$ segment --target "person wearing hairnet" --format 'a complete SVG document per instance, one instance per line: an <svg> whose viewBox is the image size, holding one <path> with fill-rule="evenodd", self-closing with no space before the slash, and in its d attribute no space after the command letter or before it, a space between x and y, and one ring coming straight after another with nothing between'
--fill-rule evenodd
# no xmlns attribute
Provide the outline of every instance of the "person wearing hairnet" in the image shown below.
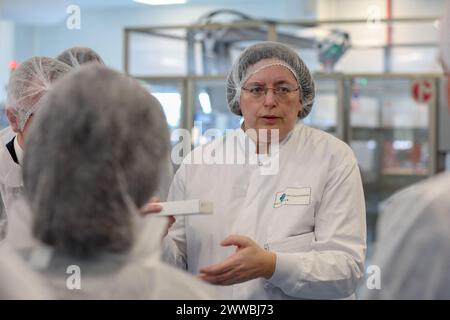
<svg viewBox="0 0 450 320"><path fill-rule="evenodd" d="M56 57L56 59L66 64L75 68L87 63L98 63L104 65L103 60L97 52L90 48L84 47L73 47L65 50Z"/></svg>
<svg viewBox="0 0 450 320"><path fill-rule="evenodd" d="M29 208L33 215L33 233L36 243L20 250L23 257L44 279L58 299L208 299L216 297L213 288L184 272L161 262L160 255L161 237L167 222L164 218L144 217L139 210L156 190L161 167L166 160L165 156L169 147L169 132L160 103L134 80L100 65L82 66L56 84L54 88L41 102L41 109L35 118L26 143L23 165L24 184Z"/></svg>
<svg viewBox="0 0 450 320"><path fill-rule="evenodd" d="M232 112L244 118L241 128L211 142L206 148L196 148L192 153L194 159L201 159L204 149L208 149L207 154L226 154L228 145L236 141L236 158L252 158L257 161L248 161L244 164L189 164L190 155L186 158L175 175L169 194L169 200L200 199L213 202L213 215L177 217L164 240L164 256L166 260L197 275L204 280L221 287L221 292L229 299L323 299L353 298L359 280L363 278L366 241L365 204L360 174L355 156L346 144L326 133L298 122L310 113L315 93L313 77L297 53L284 44L272 42L262 42L249 47L239 55L227 79L227 101ZM278 170L267 169L275 162L279 163ZM272 130L265 137L263 129Z"/></svg>
<svg viewBox="0 0 450 320"><path fill-rule="evenodd" d="M450 186L450 173L443 173L407 188L395 194L383 204L377 230L377 240L371 264L379 267L380 272L380 287L372 289L362 287L361 299L450 299L450 200L448 193ZM447 103L450 103L450 82L448 78L450 70L450 3L447 3L444 13L439 25L440 39L440 54L444 72L447 78Z"/></svg>
<svg viewBox="0 0 450 320"><path fill-rule="evenodd" d="M59 61L45 57L33 57L20 64L16 70L11 75L7 89L7 93L6 112L10 127L3 129L0 134L1 138L0 153L0 192L3 204L0 213L0 241L5 237L7 228L7 216L12 204L17 197L23 193L23 186L21 166L24 143L28 135L28 129L32 121L34 114L38 108L38 102L49 90L54 82L71 70L71 67Z"/></svg>
<svg viewBox="0 0 450 320"><path fill-rule="evenodd" d="M101 58L99 54L92 49L87 47L73 47L65 50L56 57L56 59L69 65L74 68L78 68L82 65L89 63L98 63L104 65L103 59ZM173 168L169 158L169 153L167 159L161 174L160 181L157 191L155 192L155 196L157 197L155 201L165 201L169 190L170 184L173 178Z"/></svg>

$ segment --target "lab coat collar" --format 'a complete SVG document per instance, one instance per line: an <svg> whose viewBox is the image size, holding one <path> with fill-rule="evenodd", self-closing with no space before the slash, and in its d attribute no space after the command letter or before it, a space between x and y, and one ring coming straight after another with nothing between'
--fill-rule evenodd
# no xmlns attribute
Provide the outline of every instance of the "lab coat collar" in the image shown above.
<svg viewBox="0 0 450 320"><path fill-rule="evenodd" d="M166 224L166 219L149 215L144 217L138 212L131 213L135 231L134 243L129 252L125 253L102 253L102 259L114 259L141 260L148 266L159 263L161 259L161 241ZM7 237L6 241L18 249L25 249L29 248L31 250L30 261L34 268L39 269L46 269L53 258L58 256L60 257L66 254L58 252L51 246L46 245L32 236L31 232L31 228L28 224L26 229L18 229L23 221L19 221L20 218L14 218L9 226L8 233L12 234L12 237ZM32 217L32 212L28 202L24 197L20 197L14 204L13 210L21 215L21 218L26 217ZM13 231L24 231L29 234L14 235Z"/></svg>
<svg viewBox="0 0 450 320"><path fill-rule="evenodd" d="M21 146L20 146L18 142L18 138L17 135L14 139L14 149L16 153L17 159L17 160L20 166L22 164L23 156L23 150Z"/></svg>
<svg viewBox="0 0 450 320"><path fill-rule="evenodd" d="M255 155L261 157L267 157L276 156L279 152L291 139L295 131L300 129L301 123L298 123L281 142L277 143L271 143L270 149L269 151L269 155L256 155L256 145L255 141L248 136L245 132L243 128L244 123L237 131L238 139L241 150L250 155ZM250 150L246 150L247 147Z"/></svg>
<svg viewBox="0 0 450 320"><path fill-rule="evenodd" d="M8 187L23 187L22 170L21 166L14 162L10 154L5 145L1 144L0 147L0 182L4 184Z"/></svg>

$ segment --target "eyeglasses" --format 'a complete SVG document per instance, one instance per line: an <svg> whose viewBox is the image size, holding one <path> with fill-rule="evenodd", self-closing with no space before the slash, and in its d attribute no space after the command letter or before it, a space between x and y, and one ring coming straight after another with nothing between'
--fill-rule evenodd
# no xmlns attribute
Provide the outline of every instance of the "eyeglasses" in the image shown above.
<svg viewBox="0 0 450 320"><path fill-rule="evenodd" d="M268 91L272 90L275 97L277 99L281 101L289 99L294 92L300 90L300 86L295 88L287 85L283 85L277 86L273 88L263 86L259 86L255 85L256 86L242 87L241 89L247 92L254 98L258 100L261 99L266 96Z"/></svg>

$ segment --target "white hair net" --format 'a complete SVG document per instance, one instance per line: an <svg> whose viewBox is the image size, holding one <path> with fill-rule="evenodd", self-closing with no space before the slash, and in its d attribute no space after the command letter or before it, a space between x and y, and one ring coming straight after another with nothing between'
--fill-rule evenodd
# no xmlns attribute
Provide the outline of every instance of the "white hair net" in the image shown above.
<svg viewBox="0 0 450 320"><path fill-rule="evenodd" d="M439 40L441 58L445 66L447 72L450 72L450 35L449 37L450 29L450 2L447 0L443 15L441 19L439 28L440 32L440 42Z"/></svg>
<svg viewBox="0 0 450 320"><path fill-rule="evenodd" d="M99 54L94 51L93 49L85 47L73 47L66 50L59 54L56 59L65 63L73 67L78 67L83 64L88 63L97 62L95 63L105 64Z"/></svg>
<svg viewBox="0 0 450 320"><path fill-rule="evenodd" d="M370 264L378 266L380 270L381 288L365 291L362 298L367 299L450 299L450 199L448 195L448 188L450 184L450 174L443 174L427 181L412 186L396 194L385 203L380 221L377 227L377 241L374 256Z"/></svg>
<svg viewBox="0 0 450 320"><path fill-rule="evenodd" d="M56 84L54 89L41 101L41 109L34 120L26 143L23 168L25 190L34 216L33 235L43 242L74 256L88 256L105 252L123 252L131 247L135 238L138 209L148 201L158 186L160 170L167 159L169 144L169 131L162 108L158 101L133 79L97 64L83 66Z"/></svg>
<svg viewBox="0 0 450 320"><path fill-rule="evenodd" d="M10 78L7 90L7 107L13 110L18 120L20 130L23 130L25 124L29 117L37 108L39 100L49 91L55 81L71 70L72 68L64 63L54 59L46 57L33 57L20 64L12 74Z"/></svg>
<svg viewBox="0 0 450 320"><path fill-rule="evenodd" d="M302 108L298 116L302 119L306 117L310 112L314 101L315 93L315 87L313 79L307 67L297 53L288 46L281 43L273 42L262 42L249 47L242 52L235 62L227 78L226 93L228 105L232 112L238 115L243 115L239 106L240 100L241 88L250 75L249 68L261 60L266 59L274 59L280 61L270 65L280 65L286 67L292 72L300 87L300 99L302 104ZM250 74L254 74L257 71L254 71Z"/></svg>

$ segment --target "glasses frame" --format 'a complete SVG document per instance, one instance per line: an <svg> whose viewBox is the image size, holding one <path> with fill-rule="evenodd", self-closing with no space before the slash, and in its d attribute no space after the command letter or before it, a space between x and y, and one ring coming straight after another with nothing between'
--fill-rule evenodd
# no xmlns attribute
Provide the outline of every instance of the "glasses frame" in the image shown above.
<svg viewBox="0 0 450 320"><path fill-rule="evenodd" d="M242 86L241 89L248 93L254 98L258 100L265 98L269 90L273 90L274 97L281 101L287 98L293 93L300 90L300 86L297 86L296 88L284 93L280 92L277 93L277 89L281 88L288 89L287 87L281 87L283 86L276 87L254 86L259 88L263 88L263 93L262 91L261 95L256 95L252 93L250 88Z"/></svg>

